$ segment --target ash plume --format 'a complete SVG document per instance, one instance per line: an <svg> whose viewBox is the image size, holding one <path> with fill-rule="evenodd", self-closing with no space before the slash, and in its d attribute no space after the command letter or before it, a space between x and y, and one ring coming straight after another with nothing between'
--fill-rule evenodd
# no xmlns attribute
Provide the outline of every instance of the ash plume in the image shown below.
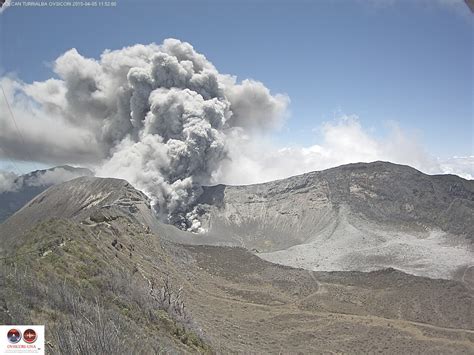
<svg viewBox="0 0 474 355"><path fill-rule="evenodd" d="M216 183L243 184L263 182L348 163L381 160L410 165L427 173L453 173L472 179L472 157L444 162L427 153L417 137L395 125L390 125L387 136L379 137L362 125L357 116L343 116L318 128L321 135L320 141L309 146L290 145L286 147L276 147L267 138L285 122L289 100L286 95L273 94L260 82L248 79L241 81L230 75L219 73L212 63L189 44L175 39L167 39L162 44L136 45L113 51L107 50L97 59L84 57L73 48L55 60L53 67L56 77L29 84L11 76L0 77L0 82L24 139L19 139L5 100L0 100L0 155L13 160L34 160L48 165L69 164L90 167L98 176L124 178L150 197L155 210L162 219L183 229L196 232L202 231L196 201L202 192L202 186ZM0 173L0 189L17 189L15 176Z"/></svg>
<svg viewBox="0 0 474 355"><path fill-rule="evenodd" d="M237 81L235 77L220 73L204 55L197 53L190 44L174 39L166 39L163 44L137 45L113 51L106 50L98 60L84 57L75 49L68 50L54 62L54 71L58 78L27 84L15 82L18 90L10 92L18 116L26 116L32 112L58 122L64 136L72 137L66 151L55 145L58 140L41 140L32 133L26 133L26 141L38 143L31 153L40 155L32 157L41 161L42 157L58 155L60 161L68 161L67 157L94 166L98 175L124 178L151 197L157 213L169 222L189 231L200 231L200 226L192 206L201 193L201 186L212 181L222 162L228 158L227 137L264 131L281 125L289 99L284 95L273 95L262 83L251 80ZM21 152L22 147L7 144L9 125L2 118L4 150L16 158ZM40 115L24 97L32 99L41 106Z"/></svg>

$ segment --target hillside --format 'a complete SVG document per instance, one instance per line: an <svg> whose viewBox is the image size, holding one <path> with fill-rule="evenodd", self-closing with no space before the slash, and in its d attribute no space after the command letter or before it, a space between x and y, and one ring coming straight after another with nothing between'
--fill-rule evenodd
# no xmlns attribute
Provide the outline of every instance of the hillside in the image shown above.
<svg viewBox="0 0 474 355"><path fill-rule="evenodd" d="M355 272L315 272L272 264L241 248L176 244L167 240L173 237L165 233L174 227L165 227L150 214L148 198L122 180L91 178L80 178L49 188L0 226L1 255L0 290L0 321L7 324L46 323L48 348L51 353L73 353L79 351L94 353L130 353L139 348L144 353L169 352L176 353L212 352L225 353L234 352L251 353L327 352L453 353L474 352L474 323L470 315L473 305L473 275L467 272L462 281L437 280L409 275L390 269L367 273Z"/></svg>
<svg viewBox="0 0 474 355"><path fill-rule="evenodd" d="M0 191L0 223L1 223L17 211L33 198L51 186L55 184L59 183L82 176L92 176L93 174L90 170L82 168L76 168L68 166L59 166L50 169L42 170L37 170L27 174L18 177L15 182L15 188L10 191Z"/></svg>
<svg viewBox="0 0 474 355"><path fill-rule="evenodd" d="M409 167L383 162L352 164L262 184L243 186L230 186L220 185L206 188L199 202L203 226L209 230L208 234L218 243L228 243L259 251L261 257L271 261L312 270L351 270L368 271L392 267L423 276L450 278L472 264L474 232L474 181L451 175L429 176Z"/></svg>

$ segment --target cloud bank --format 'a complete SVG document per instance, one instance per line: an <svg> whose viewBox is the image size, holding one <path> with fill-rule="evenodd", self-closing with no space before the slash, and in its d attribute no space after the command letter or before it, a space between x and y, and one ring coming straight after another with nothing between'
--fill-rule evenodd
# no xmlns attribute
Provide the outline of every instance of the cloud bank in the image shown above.
<svg viewBox="0 0 474 355"><path fill-rule="evenodd" d="M269 181L288 177L306 172L325 169L345 164L357 162L371 162L379 160L409 165L429 174L455 174L468 179L474 179L474 156L442 160L438 159L427 153L415 135L405 132L393 122L389 124L389 134L382 138L376 138L373 133L363 127L358 117L353 115L340 117L330 122L325 122L319 130L322 137L320 144L304 147L289 147L279 148L264 140L257 140L252 137L238 136L229 138L229 147L231 160L224 161L219 172L217 180L223 183L234 184L246 184Z"/></svg>
<svg viewBox="0 0 474 355"><path fill-rule="evenodd" d="M18 175L14 173L0 170L0 193L7 192L17 191L21 186L21 180L18 179Z"/></svg>
<svg viewBox="0 0 474 355"><path fill-rule="evenodd" d="M273 94L263 83L248 79L241 81L230 75L219 73L212 63L189 44L175 39L167 39L162 44L137 45L113 51L107 50L98 59L86 58L72 48L54 61L55 78L40 82L24 83L13 77L5 77L0 80L24 139L20 140L5 100L0 100L0 153L17 160L33 160L50 164L82 164L94 168L99 176L124 178L151 197L156 212L166 221L188 231L201 231L194 207L203 185L218 183L244 184L266 181L352 162L382 160L410 165L428 173L442 173L443 165L424 151L414 138L393 124L389 136L381 140L369 133L355 116L344 116L335 121L326 123L321 128L322 142L309 147L275 147L265 139L285 123L289 98L283 94ZM8 173L0 176L0 185L14 189L16 180ZM450 162L450 171L462 174L470 163ZM55 180L53 176L42 176L42 182Z"/></svg>
<svg viewBox="0 0 474 355"><path fill-rule="evenodd" d="M6 192L14 192L26 187L49 186L57 184L74 179L81 176L91 175L91 172L85 169L81 169L66 167L58 167L48 170L41 170L33 172L32 173L20 176L14 173L0 170L0 194Z"/></svg>

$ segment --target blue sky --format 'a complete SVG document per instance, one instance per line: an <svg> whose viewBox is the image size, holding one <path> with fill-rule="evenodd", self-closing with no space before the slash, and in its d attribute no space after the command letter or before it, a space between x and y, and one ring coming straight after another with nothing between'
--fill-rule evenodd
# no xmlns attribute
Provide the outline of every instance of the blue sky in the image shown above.
<svg viewBox="0 0 474 355"><path fill-rule="evenodd" d="M281 145L312 145L319 139L317 127L341 114L354 114L359 116L361 124L378 136L385 135L387 122L396 121L403 129L416 134L429 152L435 156L474 155L473 108L473 17L460 1L388 1L351 0L339 1L117 1L117 8L11 8L0 15L1 74L14 72L22 81L44 80L52 76L50 62L73 46L84 56L98 57L104 49L116 49L137 43L162 42L164 38L172 37L187 41L214 63L220 72L237 75L239 79L252 78L261 81L274 92L287 93L291 100L291 115L283 129L273 137Z"/></svg>

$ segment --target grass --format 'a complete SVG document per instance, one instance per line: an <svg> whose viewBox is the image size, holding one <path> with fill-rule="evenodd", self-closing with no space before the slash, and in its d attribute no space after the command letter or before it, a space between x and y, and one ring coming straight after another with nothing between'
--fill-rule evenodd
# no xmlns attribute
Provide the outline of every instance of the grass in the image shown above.
<svg viewBox="0 0 474 355"><path fill-rule="evenodd" d="M139 346L145 354L172 351L210 353L210 349L192 328L192 321L173 312L151 296L146 280L139 275L140 260L128 260L124 252L116 250L110 243L111 235L104 229L99 238L84 226L73 222L55 219L41 223L21 238L14 255L2 261L0 279L5 285L0 292L0 299L5 299L12 323L28 323L46 324L48 348L53 353L133 353ZM88 344L79 343L80 338Z"/></svg>

